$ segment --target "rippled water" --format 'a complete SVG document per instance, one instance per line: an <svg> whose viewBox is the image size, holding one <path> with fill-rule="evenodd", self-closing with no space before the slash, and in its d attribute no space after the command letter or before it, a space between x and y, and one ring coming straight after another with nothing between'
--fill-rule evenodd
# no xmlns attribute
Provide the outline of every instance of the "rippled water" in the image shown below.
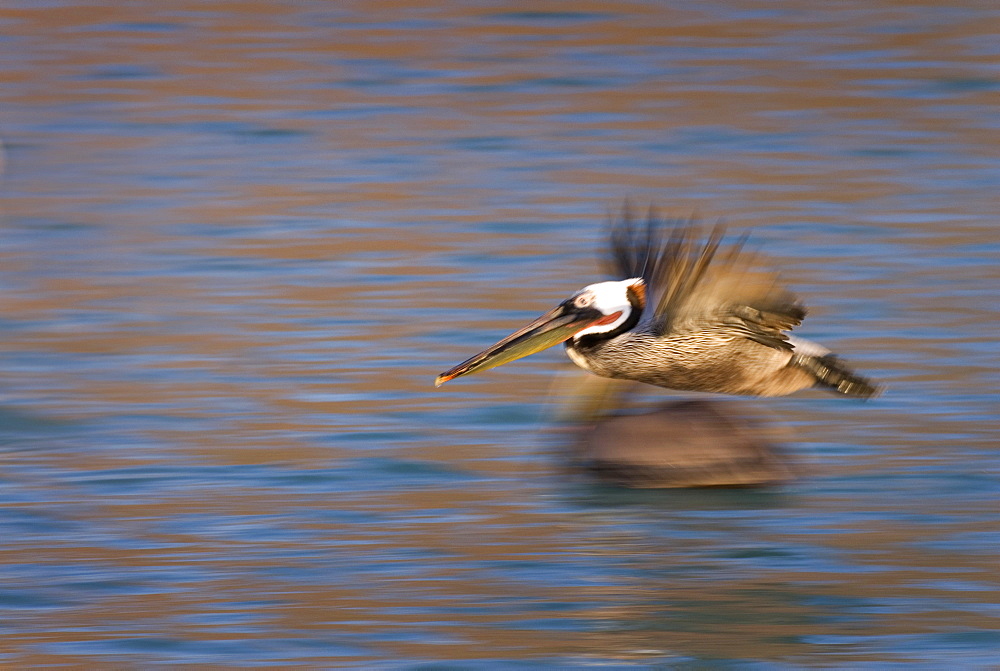
<svg viewBox="0 0 1000 671"><path fill-rule="evenodd" d="M336 665L577 666L986 666L1000 659L998 340L998 8L990 1L943 8L916 3L609 3L521 7L487 2L418 7L403 3L111 3L13 2L0 11L0 136L5 144L0 245L0 455L0 663L7 665ZM795 435L789 447L809 468L799 483L765 490L639 492L608 487L566 471L545 403L553 371L571 367L558 350L434 390L432 377L595 278L604 215L627 197L673 214L725 217L735 231L749 230L813 308L801 333L833 347L889 386L887 395L866 405L817 393L744 404L765 410Z"/></svg>

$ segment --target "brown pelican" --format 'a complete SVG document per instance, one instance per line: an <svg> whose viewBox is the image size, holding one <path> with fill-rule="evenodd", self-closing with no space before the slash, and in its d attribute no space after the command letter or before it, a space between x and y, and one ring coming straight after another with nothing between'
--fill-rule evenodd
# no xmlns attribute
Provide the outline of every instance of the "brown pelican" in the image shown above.
<svg viewBox="0 0 1000 671"><path fill-rule="evenodd" d="M568 356L578 366L603 377L638 381L670 389L761 396L781 396L815 385L850 397L871 398L881 389L850 369L825 347L787 334L807 313L795 295L781 286L776 273L760 268L755 255L743 249L744 240L723 247L723 228L717 224L705 239L693 221L662 222L651 213L645 225L635 223L627 212L611 228L612 270L624 279L590 284L523 328L436 378L436 387L453 378L493 368L563 342Z"/></svg>

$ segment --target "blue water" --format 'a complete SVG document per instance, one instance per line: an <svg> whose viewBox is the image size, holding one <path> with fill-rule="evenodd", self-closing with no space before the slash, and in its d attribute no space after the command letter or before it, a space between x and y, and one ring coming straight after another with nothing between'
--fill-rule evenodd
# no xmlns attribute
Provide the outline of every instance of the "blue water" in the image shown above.
<svg viewBox="0 0 1000 671"><path fill-rule="evenodd" d="M402 667L983 668L1000 661L1000 461L997 228L996 11L988 2L959 9L911 4L761 7L734 1L675 7L599 2L580 11L473 6L203 4L181 1L125 5L23 4L2 11L0 108L4 203L0 218L0 662L9 665ZM570 470L549 401L552 376L572 368L558 349L434 390L433 377L598 278L604 218L626 199L670 215L722 219L768 255L812 310L800 333L832 347L889 388L884 397L865 404L816 393L742 404L782 427L803 474L797 482L756 490L628 490Z"/></svg>

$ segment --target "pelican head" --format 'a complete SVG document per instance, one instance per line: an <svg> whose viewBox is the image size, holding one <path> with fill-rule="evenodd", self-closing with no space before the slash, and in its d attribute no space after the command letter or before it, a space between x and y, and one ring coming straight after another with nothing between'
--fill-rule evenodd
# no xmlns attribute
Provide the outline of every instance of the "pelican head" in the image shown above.
<svg viewBox="0 0 1000 671"><path fill-rule="evenodd" d="M625 280L600 282L585 287L534 321L466 361L438 376L435 381L435 387L457 377L496 367L542 350L572 338L577 339L586 335L597 334L613 337L631 318L633 325L645 306L645 283L640 277Z"/></svg>

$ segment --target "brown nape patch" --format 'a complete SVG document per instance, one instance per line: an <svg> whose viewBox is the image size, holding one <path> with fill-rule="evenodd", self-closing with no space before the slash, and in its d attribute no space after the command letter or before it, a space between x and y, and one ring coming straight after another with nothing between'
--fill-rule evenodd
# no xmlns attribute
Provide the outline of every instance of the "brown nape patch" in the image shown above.
<svg viewBox="0 0 1000 671"><path fill-rule="evenodd" d="M646 286L644 281L640 280L627 287L627 295L631 302L636 305L641 309L645 309L646 301Z"/></svg>

